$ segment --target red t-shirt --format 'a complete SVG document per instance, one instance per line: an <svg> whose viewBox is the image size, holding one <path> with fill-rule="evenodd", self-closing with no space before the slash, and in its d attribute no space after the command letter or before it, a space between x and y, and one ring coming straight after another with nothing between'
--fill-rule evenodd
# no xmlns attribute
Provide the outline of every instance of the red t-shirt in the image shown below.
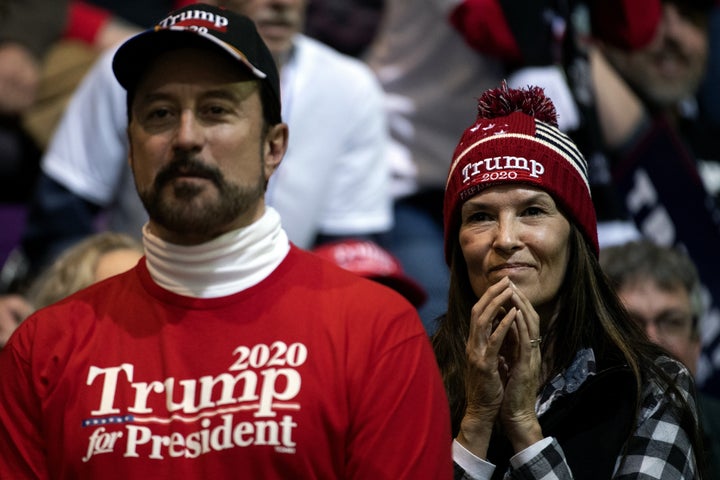
<svg viewBox="0 0 720 480"><path fill-rule="evenodd" d="M279 267L260 284L233 295L211 299L183 297L159 288L151 279L143 260L135 269L95 285L33 315L22 324L0 354L0 478L117 479L144 478L353 479L450 479L452 474L448 404L430 344L414 309L397 292L342 270L294 247Z"/></svg>

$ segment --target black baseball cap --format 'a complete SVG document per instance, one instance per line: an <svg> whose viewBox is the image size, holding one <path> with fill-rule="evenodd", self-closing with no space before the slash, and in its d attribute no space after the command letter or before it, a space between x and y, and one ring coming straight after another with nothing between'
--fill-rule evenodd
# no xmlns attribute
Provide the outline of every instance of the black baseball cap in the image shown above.
<svg viewBox="0 0 720 480"><path fill-rule="evenodd" d="M269 118L274 123L279 123L281 119L279 76L276 65L271 53L258 33L254 23L247 17L225 9L201 3L197 3L172 11L152 28L134 36L121 45L114 55L112 66L116 78L126 90L133 90L145 71L156 57L168 51L194 46L214 48L229 55L247 68L250 73L259 79L269 92Z"/></svg>

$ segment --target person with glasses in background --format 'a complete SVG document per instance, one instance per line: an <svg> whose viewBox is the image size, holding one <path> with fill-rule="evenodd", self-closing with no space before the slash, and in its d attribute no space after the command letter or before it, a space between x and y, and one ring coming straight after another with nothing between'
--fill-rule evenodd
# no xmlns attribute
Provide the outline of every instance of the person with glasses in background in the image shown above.
<svg viewBox="0 0 720 480"><path fill-rule="evenodd" d="M701 331L700 320L704 311L702 298L701 285L696 267L687 254L677 248L662 246L649 240L639 240L602 248L600 255L600 265L617 289L618 294L630 315L645 331L650 340L660 345L684 363L694 376L697 372L701 346ZM698 391L699 413L708 455L710 478L720 478L720 400Z"/></svg>

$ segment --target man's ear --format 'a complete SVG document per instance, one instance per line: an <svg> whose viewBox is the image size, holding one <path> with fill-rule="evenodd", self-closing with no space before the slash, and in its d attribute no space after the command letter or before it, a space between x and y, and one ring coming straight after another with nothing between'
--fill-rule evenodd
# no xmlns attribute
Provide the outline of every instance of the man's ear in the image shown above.
<svg viewBox="0 0 720 480"><path fill-rule="evenodd" d="M128 149L128 153L127 160L129 165L132 171L133 163L133 145L132 145L130 129L129 124L126 128L126 134Z"/></svg>
<svg viewBox="0 0 720 480"><path fill-rule="evenodd" d="M264 158L264 171L266 180L268 180L272 174L278 167L287 149L289 132L287 124L283 123L279 123L269 127L265 139L263 148Z"/></svg>

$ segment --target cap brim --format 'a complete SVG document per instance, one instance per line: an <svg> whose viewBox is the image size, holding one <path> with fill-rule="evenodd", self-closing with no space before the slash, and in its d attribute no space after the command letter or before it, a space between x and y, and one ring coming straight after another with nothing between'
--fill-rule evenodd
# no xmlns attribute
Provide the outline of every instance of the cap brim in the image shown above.
<svg viewBox="0 0 720 480"><path fill-rule="evenodd" d="M243 54L230 45L211 35L184 29L167 28L169 29L148 30L133 37L120 46L114 56L112 66L115 76L120 84L126 89L133 88L151 62L164 52L185 47L214 48L224 53L229 54L247 68L251 74L260 79L265 79L268 75L251 64Z"/></svg>

